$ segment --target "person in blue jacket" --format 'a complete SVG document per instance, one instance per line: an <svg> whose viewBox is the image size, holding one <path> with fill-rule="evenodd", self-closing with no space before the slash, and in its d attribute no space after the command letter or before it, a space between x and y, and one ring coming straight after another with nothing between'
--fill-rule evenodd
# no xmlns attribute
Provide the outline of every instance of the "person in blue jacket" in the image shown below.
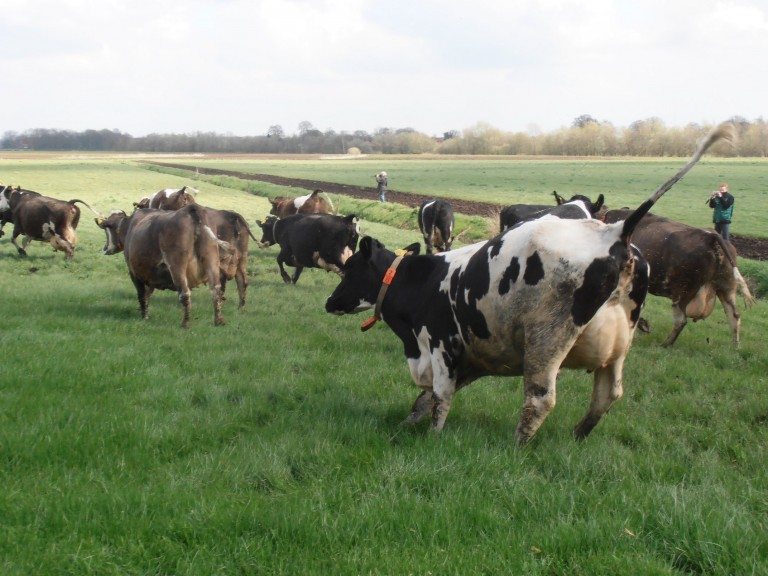
<svg viewBox="0 0 768 576"><path fill-rule="evenodd" d="M713 216L713 222L715 225L715 229L725 240L729 240L729 229L732 219L735 198L729 192L729 188L727 183L722 183L717 191L713 192L709 200L709 207L714 209Z"/></svg>

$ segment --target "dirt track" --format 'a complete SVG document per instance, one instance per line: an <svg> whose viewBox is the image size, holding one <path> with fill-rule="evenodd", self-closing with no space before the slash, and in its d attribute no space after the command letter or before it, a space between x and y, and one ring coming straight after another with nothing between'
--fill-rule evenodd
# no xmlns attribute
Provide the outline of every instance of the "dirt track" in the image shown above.
<svg viewBox="0 0 768 576"><path fill-rule="evenodd" d="M373 200L379 199L376 188L370 187L362 187L337 183L285 177L265 174L257 174L165 162L146 162L155 165L197 172L206 175L219 175L230 176L246 180L256 180L284 186L288 186L310 190L319 189L329 193L348 195L357 198ZM768 260L768 240L756 238L731 235L731 240L741 257L758 260ZM497 204L455 199L451 198L450 202L456 212L468 215L476 215L493 218L497 218L501 206ZM419 206L423 201L434 197L390 190L386 193L389 201L412 207Z"/></svg>

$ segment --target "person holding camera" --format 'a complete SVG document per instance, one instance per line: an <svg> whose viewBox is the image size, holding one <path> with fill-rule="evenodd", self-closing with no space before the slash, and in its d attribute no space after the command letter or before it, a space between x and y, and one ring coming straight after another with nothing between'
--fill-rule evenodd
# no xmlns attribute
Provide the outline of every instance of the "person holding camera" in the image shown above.
<svg viewBox="0 0 768 576"><path fill-rule="evenodd" d="M709 207L714 209L713 216L713 222L716 230L725 240L729 240L729 228L732 218L734 203L734 198L729 192L729 188L727 183L722 183L717 191L713 192L710 197L708 203Z"/></svg>
<svg viewBox="0 0 768 576"><path fill-rule="evenodd" d="M386 195L388 187L388 175L384 170L375 175L375 179L377 183L377 189L379 196L379 200L382 202L386 202Z"/></svg>

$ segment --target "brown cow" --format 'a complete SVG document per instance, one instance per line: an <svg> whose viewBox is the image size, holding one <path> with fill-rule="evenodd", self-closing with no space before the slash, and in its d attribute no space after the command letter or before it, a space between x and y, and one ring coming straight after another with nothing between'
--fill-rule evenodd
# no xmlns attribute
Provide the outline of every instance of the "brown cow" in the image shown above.
<svg viewBox="0 0 768 576"><path fill-rule="evenodd" d="M218 239L229 244L232 250L220 250L220 265L222 298L225 292L227 280L235 279L238 290L240 309L245 305L246 290L248 285L247 276L247 271L249 236L257 242L243 216L236 212L227 210L219 210L198 205L204 212L209 225Z"/></svg>
<svg viewBox="0 0 768 576"><path fill-rule="evenodd" d="M180 189L173 189L171 188L160 190L150 197L146 197L134 203L134 207L139 208L154 208L168 210L177 210L185 206L196 202L194 197L199 191L191 187L185 186Z"/></svg>
<svg viewBox="0 0 768 576"><path fill-rule="evenodd" d="M306 214L313 214L318 213L333 214L334 208L330 200L319 194L324 191L317 189L310 194L294 198L282 197L277 197L269 202L273 205L269 213L283 218L297 213Z"/></svg>
<svg viewBox="0 0 768 576"><path fill-rule="evenodd" d="M707 318L713 311L716 295L722 303L731 328L733 343L738 346L740 338L740 315L736 305L736 292L741 291L746 304L752 304L754 299L736 264L737 254L735 248L718 234L648 213L639 223L632 238L633 243L640 249L651 266L649 293L671 299L674 322L674 327L664 342L663 346L671 346L675 341L687 323L688 318L696 321ZM633 211L626 209L607 211L605 222L611 223L623 220Z"/></svg>
<svg viewBox="0 0 768 576"><path fill-rule="evenodd" d="M214 311L214 325L221 325L225 323L221 313L222 292L220 283L221 273L220 248L232 254L233 250L228 243L217 239L209 223L205 209L193 204L176 211L168 211L152 209L138 209L130 217L123 212L114 212L106 219L100 218L95 221L106 232L107 240L103 252L108 255L123 251L131 279L136 287L142 318L148 318L148 300L155 289L172 289L178 292L183 309L182 328L188 328L191 305L190 300L191 288L204 283L208 285L212 295Z"/></svg>
<svg viewBox="0 0 768 576"><path fill-rule="evenodd" d="M45 196L33 191L16 188L5 187L0 194L0 212L3 222L13 222L14 226L11 241L21 257L27 255L26 248L32 240L49 242L54 249L64 251L67 259L72 259L77 239L76 230L80 217L80 209L74 203L80 203L92 210L84 201L76 199L65 201ZM20 247L15 240L20 234L25 236Z"/></svg>
<svg viewBox="0 0 768 576"><path fill-rule="evenodd" d="M245 306L245 296L247 285L248 236L258 242L252 233L245 219L237 212L219 210L198 205L203 208L208 218L209 224L219 240L227 242L235 251L231 254L225 251L220 252L222 298L226 290L226 284L228 280L236 279L239 297L239 308ZM162 209L169 210L176 210L183 207L182 203L187 196L190 204L196 202L190 194L184 192L186 187L176 191L171 190L169 195L162 197L163 191L156 193L153 200L160 195L162 200L169 199ZM150 198L145 198L133 205L138 208L149 208Z"/></svg>

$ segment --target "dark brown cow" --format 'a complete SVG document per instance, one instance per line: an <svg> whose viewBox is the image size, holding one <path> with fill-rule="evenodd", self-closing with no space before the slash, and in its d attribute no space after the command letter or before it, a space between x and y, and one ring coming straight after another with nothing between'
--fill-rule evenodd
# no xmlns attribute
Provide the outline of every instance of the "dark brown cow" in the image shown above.
<svg viewBox="0 0 768 576"><path fill-rule="evenodd" d="M150 197L146 197L133 204L137 208L152 208L168 210L177 210L185 206L196 202L194 197L199 191L191 187L185 186L180 189L173 189L171 188L160 190Z"/></svg>
<svg viewBox="0 0 768 576"><path fill-rule="evenodd" d="M182 328L188 328L191 305L190 299L191 289L200 284L207 284L212 294L215 326L225 324L221 313L222 293L220 282L221 270L220 249L232 253L233 249L228 243L217 239L208 219L205 209L193 204L176 211L149 209L138 209L130 217L123 212L114 212L106 219L100 218L95 221L106 232L107 241L103 251L107 254L114 254L123 250L131 279L136 287L142 318L148 318L148 300L155 289L171 289L177 291L183 308Z"/></svg>
<svg viewBox="0 0 768 576"><path fill-rule="evenodd" d="M707 318L713 311L716 297L721 301L731 328L733 343L738 346L740 338L740 315L736 305L737 290L741 292L747 304L753 303L754 299L736 264L737 254L735 248L718 234L648 213L639 223L632 238L633 243L640 249L651 266L649 293L672 299L674 327L662 345L669 346L673 344L687 323L688 318L696 321ZM605 222L612 223L625 219L633 211L626 209L607 211Z"/></svg>
<svg viewBox="0 0 768 576"><path fill-rule="evenodd" d="M294 198L282 197L277 197L269 202L273 205L269 213L282 218L298 213L305 214L314 214L318 213L333 214L334 208L330 200L320 195L323 190L317 189L310 194Z"/></svg>
<svg viewBox="0 0 768 576"><path fill-rule="evenodd" d="M80 203L90 208L84 201L77 199L65 201L45 196L33 191L16 188L5 187L0 194L0 212L3 222L12 222L14 226L11 241L21 256L27 256L26 248L32 240L49 242L54 249L64 251L67 259L72 259L77 239L76 230L80 217L80 209L75 204ZM25 236L20 247L15 240L20 234Z"/></svg>

